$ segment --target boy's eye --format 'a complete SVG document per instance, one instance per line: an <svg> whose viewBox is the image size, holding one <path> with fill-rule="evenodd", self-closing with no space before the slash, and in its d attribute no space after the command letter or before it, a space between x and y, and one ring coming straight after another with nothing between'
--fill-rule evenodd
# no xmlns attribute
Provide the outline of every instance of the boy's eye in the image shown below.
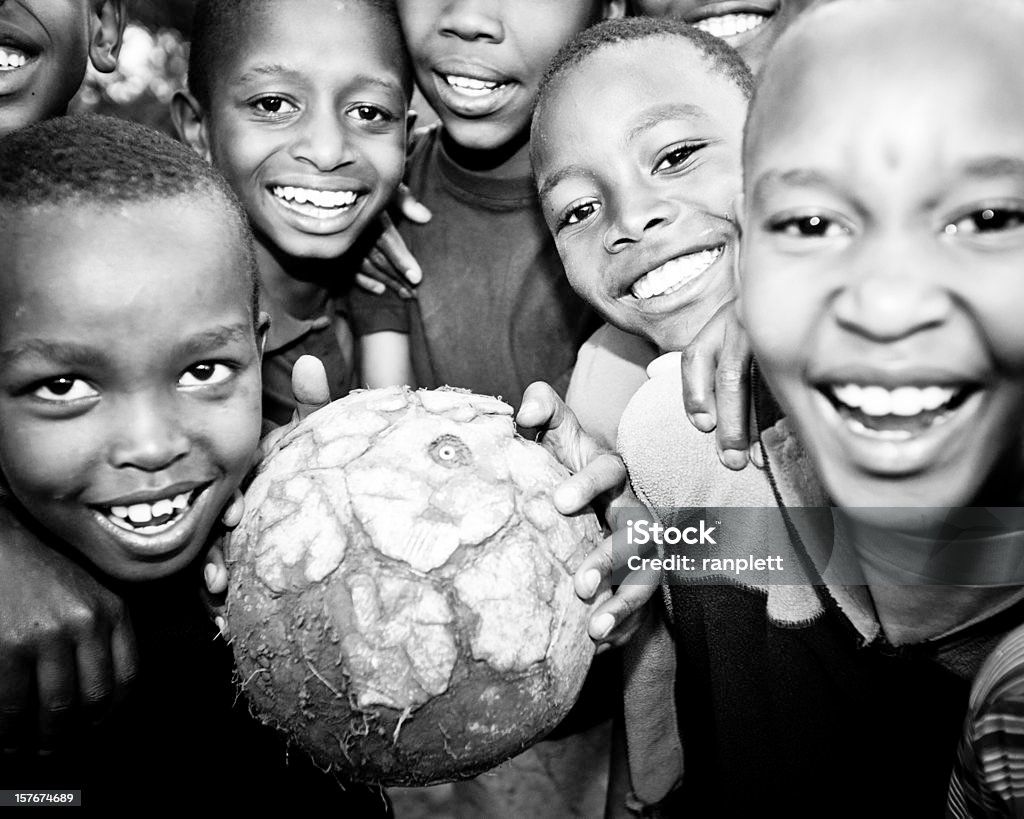
<svg viewBox="0 0 1024 819"><path fill-rule="evenodd" d="M373 122L377 123L390 122L395 119L391 113L375 105L365 104L354 106L347 111L348 116L363 122Z"/></svg>
<svg viewBox="0 0 1024 819"><path fill-rule="evenodd" d="M222 384L233 376L233 370L225 364L214 362L200 362L188 368L181 376L178 383L180 387L191 388L212 386Z"/></svg>
<svg viewBox="0 0 1024 819"><path fill-rule="evenodd" d="M836 221L820 215L804 216L785 218L772 223L768 226L771 232L798 238L832 238L841 235L847 231Z"/></svg>
<svg viewBox="0 0 1024 819"><path fill-rule="evenodd" d="M601 206L596 200L588 200L571 206L563 212L558 221L557 228L559 229L578 224L588 219L599 211Z"/></svg>
<svg viewBox="0 0 1024 819"><path fill-rule="evenodd" d="M992 207L974 211L945 226L945 234L979 234L1013 230L1024 226L1024 209L1009 207Z"/></svg>
<svg viewBox="0 0 1024 819"><path fill-rule="evenodd" d="M98 396L98 392L83 379L66 376L62 376L37 384L31 394L35 397L44 401L59 403L68 403Z"/></svg>
<svg viewBox="0 0 1024 819"><path fill-rule="evenodd" d="M689 143L676 146L660 157L655 163L653 173L659 173L664 171L671 170L684 164L691 158L694 153L705 147L706 143Z"/></svg>
<svg viewBox="0 0 1024 819"><path fill-rule="evenodd" d="M292 113L298 110L296 106L283 97L277 96L265 96L252 101L250 104L257 112L266 115L280 115Z"/></svg>

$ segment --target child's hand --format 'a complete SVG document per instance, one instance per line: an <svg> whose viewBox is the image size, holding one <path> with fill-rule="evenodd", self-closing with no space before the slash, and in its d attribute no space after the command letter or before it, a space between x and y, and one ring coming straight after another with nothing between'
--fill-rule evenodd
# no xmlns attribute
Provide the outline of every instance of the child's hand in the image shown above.
<svg viewBox="0 0 1024 819"><path fill-rule="evenodd" d="M527 388L516 420L522 427L542 429L539 441L562 462L573 474L555 490L553 500L556 507L562 514L571 515L590 505L597 506L613 530L625 525L626 518L646 513L629 489L625 466L617 454L605 449L583 430L574 414L548 384L539 381ZM639 612L658 587L660 572L636 571L629 574L613 595L599 604L590 615L589 632L601 650L625 642L636 628ZM623 568L628 557L619 543L625 539L621 533L607 538L585 558L573 578L577 595L586 602L595 603L610 591L612 573Z"/></svg>
<svg viewBox="0 0 1024 819"><path fill-rule="evenodd" d="M292 388L296 406L291 422L270 432L261 440L258 451L258 459L265 457L279 440L304 419L330 402L330 391L324 366L320 360L312 356L303 355L295 362L292 372ZM224 614L225 596L227 591L229 576L224 548L227 540L219 539L208 550L203 570L206 606L209 614L226 640L229 636ZM244 497L240 491L236 491L232 500L222 513L221 522L226 529L233 529L240 523L245 510Z"/></svg>
<svg viewBox="0 0 1024 819"><path fill-rule="evenodd" d="M683 400L688 418L695 427L704 432L715 430L720 460L730 469L742 470L750 458L760 468L761 456L756 440L751 440L751 406L750 381L751 351L747 337L737 318L733 302L729 302L717 311L682 353Z"/></svg>
<svg viewBox="0 0 1024 819"><path fill-rule="evenodd" d="M405 284L418 285L422 279L422 271L417 261L409 251L404 241L387 213L383 213L379 219L379 233L375 242L366 255L361 266L361 270L356 276L357 284L373 293L382 294L388 286L405 298L410 298L411 294ZM422 225L431 219L431 212L413 197L408 188L403 183L397 190L392 203L406 219Z"/></svg>
<svg viewBox="0 0 1024 819"><path fill-rule="evenodd" d="M0 749L7 751L34 749L44 753L57 747L63 734L82 721L98 722L123 698L136 676L136 650L130 618L122 600L81 567L41 541L0 504Z"/></svg>

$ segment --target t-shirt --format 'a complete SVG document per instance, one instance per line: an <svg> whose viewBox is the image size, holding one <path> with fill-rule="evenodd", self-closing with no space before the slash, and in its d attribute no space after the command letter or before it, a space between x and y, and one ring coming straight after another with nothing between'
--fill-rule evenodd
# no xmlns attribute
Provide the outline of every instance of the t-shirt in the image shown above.
<svg viewBox="0 0 1024 819"><path fill-rule="evenodd" d="M420 387L456 386L501 397L518 408L525 388L536 379L550 382L564 396L578 348L600 323L595 314L571 289L543 217L531 177L498 179L493 173L470 171L454 163L444 150L439 126L420 131L408 161L407 178L412 192L434 215L425 226L405 222L399 227L406 244L423 269L423 279L410 303L410 342L415 376Z"/></svg>
<svg viewBox="0 0 1024 819"><path fill-rule="evenodd" d="M388 804L379 789L347 784L319 771L302 751L289 747L277 733L251 717L233 671L231 649L209 621L200 600L198 571L184 572L170 579L125 587L122 592L132 617L138 652L138 676L126 700L95 728L84 729L68 744L48 758L0 757L0 789L17 788L81 789L83 806L110 815L155 813L157 808L171 815L240 815L244 810L261 815L272 808L300 814L322 809L325 815L341 817L388 816Z"/></svg>
<svg viewBox="0 0 1024 819"><path fill-rule="evenodd" d="M726 566L713 584L677 563L667 575L658 616L629 648L627 681L625 712L633 790L646 803L661 803L664 816L759 815L767 811L792 816L942 816L971 678L999 638L1024 618L1024 604L989 605L985 616L944 629L932 639L893 643L877 618L870 588L856 580L861 563L841 542L841 526L809 458L786 421L759 425L767 469L733 472L719 465L713 437L694 431L684 417L678 368L640 388L623 415L617 439L638 497L662 514L715 514L716 540L683 551L692 558L779 558L784 574L740 575Z"/></svg>
<svg viewBox="0 0 1024 819"><path fill-rule="evenodd" d="M279 425L290 423L295 405L291 384L292 366L301 355L313 355L323 362L326 372L332 401L342 397L360 385L355 357L355 340L347 317L348 299L339 297L326 300L321 313L309 319L301 320L293 317L264 290L260 298L261 306L272 318L264 349L262 367L263 418Z"/></svg>

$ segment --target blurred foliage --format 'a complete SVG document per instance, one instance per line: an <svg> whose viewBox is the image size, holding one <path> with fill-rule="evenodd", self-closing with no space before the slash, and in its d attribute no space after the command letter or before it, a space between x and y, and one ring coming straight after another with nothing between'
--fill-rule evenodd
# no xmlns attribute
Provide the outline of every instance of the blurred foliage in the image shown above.
<svg viewBox="0 0 1024 819"><path fill-rule="evenodd" d="M175 90L184 84L187 68L188 47L187 42L194 0L129 0L129 17L116 72L103 75L90 67L81 90L71 105L71 111L100 113L137 121L173 134L167 105Z"/></svg>

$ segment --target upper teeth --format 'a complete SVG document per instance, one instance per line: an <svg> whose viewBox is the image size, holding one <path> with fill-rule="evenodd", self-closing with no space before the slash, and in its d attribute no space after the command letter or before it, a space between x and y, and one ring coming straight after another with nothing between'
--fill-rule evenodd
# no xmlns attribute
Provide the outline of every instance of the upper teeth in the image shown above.
<svg viewBox="0 0 1024 819"><path fill-rule="evenodd" d="M446 82L451 86L472 95L481 95L489 93L500 87L503 84L498 82L485 81L473 78L455 75L445 75Z"/></svg>
<svg viewBox="0 0 1024 819"><path fill-rule="evenodd" d="M312 189L289 186L278 186L273 188L274 195L287 201L293 201L300 204L308 203L319 208L339 208L352 205L358 197L355 192L342 190L336 191Z"/></svg>
<svg viewBox="0 0 1024 819"><path fill-rule="evenodd" d="M0 70L7 69L7 70L19 68L25 65L28 60L28 56L19 51L12 50L5 48L0 48Z"/></svg>
<svg viewBox="0 0 1024 819"><path fill-rule="evenodd" d="M114 506L110 508L111 515L117 518L130 521L134 524L144 524L150 522L153 518L157 518L172 514L176 510L184 510L188 505L191 493L183 493L171 498L164 498L152 503L141 502L127 506Z"/></svg>
<svg viewBox="0 0 1024 819"><path fill-rule="evenodd" d="M853 409L858 409L866 415L878 417L892 415L910 417L938 409L952 400L957 390L951 387L936 386L922 387L904 386L892 390L876 385L862 386L855 383L832 387L832 393L839 402Z"/></svg>
<svg viewBox="0 0 1024 819"><path fill-rule="evenodd" d="M631 292L637 299L645 299L673 292L703 273L719 258L723 251L723 247L718 247L678 257L647 273L632 285Z"/></svg>
<svg viewBox="0 0 1024 819"><path fill-rule="evenodd" d="M720 38L727 38L750 30L766 22L767 16L761 14L737 13L707 18L693 23L693 26Z"/></svg>

